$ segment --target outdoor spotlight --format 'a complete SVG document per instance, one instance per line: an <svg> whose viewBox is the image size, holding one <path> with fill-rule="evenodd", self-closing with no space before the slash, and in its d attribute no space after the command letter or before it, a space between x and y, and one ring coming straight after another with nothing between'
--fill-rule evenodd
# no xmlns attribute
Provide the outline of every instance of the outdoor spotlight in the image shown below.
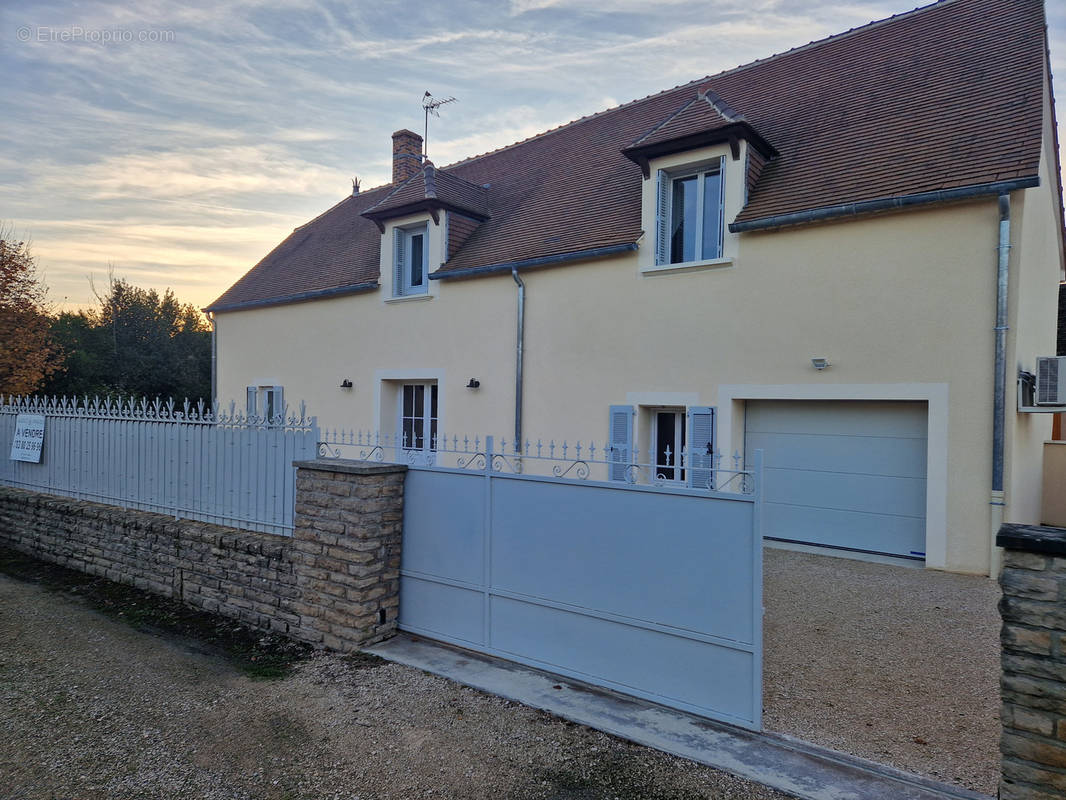
<svg viewBox="0 0 1066 800"><path fill-rule="evenodd" d="M341 381L340 388L345 389L349 389L353 388L353 384L351 380L346 378Z"/></svg>
<svg viewBox="0 0 1066 800"><path fill-rule="evenodd" d="M478 389L480 386L480 381L475 378L471 378L467 384L466 388L471 389Z"/></svg>
<svg viewBox="0 0 1066 800"><path fill-rule="evenodd" d="M821 357L816 357L811 359L811 363L816 370L821 371L832 365L827 358Z"/></svg>

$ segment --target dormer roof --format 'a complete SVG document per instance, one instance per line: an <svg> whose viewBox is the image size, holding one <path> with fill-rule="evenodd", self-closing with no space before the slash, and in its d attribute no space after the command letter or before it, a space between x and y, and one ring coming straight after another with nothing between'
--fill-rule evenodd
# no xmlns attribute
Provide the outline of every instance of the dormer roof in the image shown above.
<svg viewBox="0 0 1066 800"><path fill-rule="evenodd" d="M386 194L379 202L362 212L362 216L375 222L383 232L385 220L423 211L429 212L436 222L440 210L455 211L481 221L490 218L487 188L436 168L432 162L427 160L416 174Z"/></svg>
<svg viewBox="0 0 1066 800"><path fill-rule="evenodd" d="M775 150L754 128L743 115L739 114L719 95L707 85L694 91L681 106L671 112L622 150L623 155L641 166L643 173L647 178L649 159L722 142L730 142L734 158L738 157L738 141L746 138L767 158L777 154Z"/></svg>

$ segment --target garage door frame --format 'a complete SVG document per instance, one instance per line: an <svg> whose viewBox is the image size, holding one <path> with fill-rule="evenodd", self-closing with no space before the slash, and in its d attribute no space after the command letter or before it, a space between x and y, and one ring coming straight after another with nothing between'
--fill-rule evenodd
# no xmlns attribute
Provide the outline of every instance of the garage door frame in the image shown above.
<svg viewBox="0 0 1066 800"><path fill-rule="evenodd" d="M927 408L922 401L842 401L750 400L745 403L745 454L749 459L754 449L762 449L766 456L766 488L763 536L768 540L915 561L925 561L925 511L927 491L925 475Z"/></svg>
<svg viewBox="0 0 1066 800"><path fill-rule="evenodd" d="M925 401L928 409L927 430L926 557L926 567L947 569L948 391L948 383L903 383L896 384L723 384L718 389L718 431L720 452L743 451L744 437L745 402L751 400Z"/></svg>

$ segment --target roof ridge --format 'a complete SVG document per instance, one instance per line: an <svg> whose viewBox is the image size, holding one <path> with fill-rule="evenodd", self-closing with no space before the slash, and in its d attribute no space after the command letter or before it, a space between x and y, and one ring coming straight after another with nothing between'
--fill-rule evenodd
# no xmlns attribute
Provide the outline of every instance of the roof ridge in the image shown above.
<svg viewBox="0 0 1066 800"><path fill-rule="evenodd" d="M329 214L341 205L352 200L355 195L348 195L318 215L304 223L293 228L292 232L294 233L312 224L321 218Z"/></svg>
<svg viewBox="0 0 1066 800"><path fill-rule="evenodd" d="M392 188L381 199L366 208L363 213L370 211L386 202L419 176L424 176L424 170L425 166L423 163L416 172L404 180L398 183L391 182L382 186L376 188L387 189ZM433 166L431 162L428 163Z"/></svg>
<svg viewBox="0 0 1066 800"><path fill-rule="evenodd" d="M423 164L422 171L424 179L424 195L426 199L437 199L436 188L436 167L427 157Z"/></svg>
<svg viewBox="0 0 1066 800"><path fill-rule="evenodd" d="M964 0L933 0L933 2L877 20L816 40L710 75L684 83L596 112L579 117L520 140L446 165L443 169L455 168L508 150L531 141L547 136L597 118L621 111L633 106L667 94L687 88L695 87L708 81L722 78L783 57L810 49L849 36L943 6L954 4Z"/></svg>
<svg viewBox="0 0 1066 800"><path fill-rule="evenodd" d="M719 94L709 87L702 92L698 92L698 96L707 102L722 118L731 123L746 121L744 115L736 112Z"/></svg>
<svg viewBox="0 0 1066 800"><path fill-rule="evenodd" d="M697 96L687 100L678 108L674 111L670 113L659 122L627 146L632 147L637 145L661 129L700 99L698 91Z"/></svg>

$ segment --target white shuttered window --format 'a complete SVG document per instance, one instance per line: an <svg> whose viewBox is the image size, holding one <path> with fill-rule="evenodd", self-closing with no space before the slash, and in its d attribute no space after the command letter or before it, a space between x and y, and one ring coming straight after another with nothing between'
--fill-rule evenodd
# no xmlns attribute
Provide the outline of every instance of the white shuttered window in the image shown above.
<svg viewBox="0 0 1066 800"><path fill-rule="evenodd" d="M685 171L658 171L656 189L656 265L663 265L715 259L722 257L724 223L723 208L724 190L723 181L725 161L723 157L709 165Z"/></svg>

